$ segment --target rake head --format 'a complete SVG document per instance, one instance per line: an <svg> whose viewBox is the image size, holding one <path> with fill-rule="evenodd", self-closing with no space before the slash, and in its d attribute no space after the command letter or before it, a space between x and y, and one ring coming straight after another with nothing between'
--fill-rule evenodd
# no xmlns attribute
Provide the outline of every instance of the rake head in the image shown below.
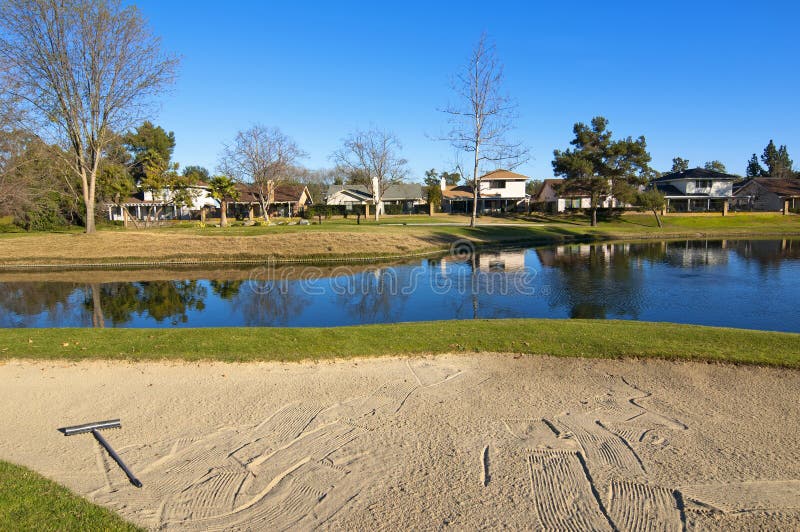
<svg viewBox="0 0 800 532"><path fill-rule="evenodd" d="M108 420L67 427L56 429L61 432L66 436L70 436L94 431L95 430L99 430L121 428L121 424L119 419L112 420Z"/></svg>

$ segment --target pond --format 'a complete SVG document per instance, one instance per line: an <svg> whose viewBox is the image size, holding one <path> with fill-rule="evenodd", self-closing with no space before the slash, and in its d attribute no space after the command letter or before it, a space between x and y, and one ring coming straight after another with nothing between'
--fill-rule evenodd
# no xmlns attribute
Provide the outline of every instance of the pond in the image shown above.
<svg viewBox="0 0 800 532"><path fill-rule="evenodd" d="M467 245L445 257L392 264L349 266L264 266L215 270L160 270L25 272L0 272L0 327L199 327L224 326L334 326L391 322L486 318L585 318L645 320L782 331L800 332L800 240L704 240L633 243L581 244L472 253Z"/></svg>

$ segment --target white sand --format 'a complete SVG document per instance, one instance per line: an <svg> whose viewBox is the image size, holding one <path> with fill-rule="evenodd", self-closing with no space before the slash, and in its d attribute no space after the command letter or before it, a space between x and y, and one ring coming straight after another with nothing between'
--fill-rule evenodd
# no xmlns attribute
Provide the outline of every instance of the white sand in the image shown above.
<svg viewBox="0 0 800 532"><path fill-rule="evenodd" d="M655 530L768 528L800 529L800 371L656 361L599 361L504 355L455 356L365 360L312 364L55 363L9 362L0 367L0 458L25 465L142 525L153 528L201 529L368 528L511 527L515 528ZM65 437L55 430L60 426L120 417L124 428L103 433L145 485L136 490L90 435Z"/></svg>

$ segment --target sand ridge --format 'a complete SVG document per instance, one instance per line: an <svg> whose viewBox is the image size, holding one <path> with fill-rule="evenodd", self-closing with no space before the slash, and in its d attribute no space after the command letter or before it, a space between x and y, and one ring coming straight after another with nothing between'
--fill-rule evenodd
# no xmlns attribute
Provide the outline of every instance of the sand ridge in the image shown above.
<svg viewBox="0 0 800 532"><path fill-rule="evenodd" d="M800 413L786 402L800 392L800 372L777 369L659 361L613 361L484 354L306 363L51 363L13 361L0 366L0 457L32 468L141 525L154 529L212 530L423 527L556 529L561 530L673 530L761 528L797 528L800 524ZM56 427L112 417L122 417L123 429L104 434L145 485L134 488L90 436L61 437Z"/></svg>

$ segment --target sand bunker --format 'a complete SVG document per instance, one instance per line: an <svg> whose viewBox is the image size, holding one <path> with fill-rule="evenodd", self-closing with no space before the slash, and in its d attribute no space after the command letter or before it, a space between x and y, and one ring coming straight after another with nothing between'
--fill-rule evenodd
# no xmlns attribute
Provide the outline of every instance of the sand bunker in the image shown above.
<svg viewBox="0 0 800 532"><path fill-rule="evenodd" d="M97 362L76 364L8 363L0 367L0 457L34 469L143 526L161 529L211 530L423 527L504 527L559 530L664 530L765 528L796 529L800 526L800 414L795 404L800 392L800 371L656 361L610 361L483 355L349 361L314 364L133 364ZM124 429L104 434L145 485L135 489L90 435L63 437L56 427L115 417L121 417Z"/></svg>

